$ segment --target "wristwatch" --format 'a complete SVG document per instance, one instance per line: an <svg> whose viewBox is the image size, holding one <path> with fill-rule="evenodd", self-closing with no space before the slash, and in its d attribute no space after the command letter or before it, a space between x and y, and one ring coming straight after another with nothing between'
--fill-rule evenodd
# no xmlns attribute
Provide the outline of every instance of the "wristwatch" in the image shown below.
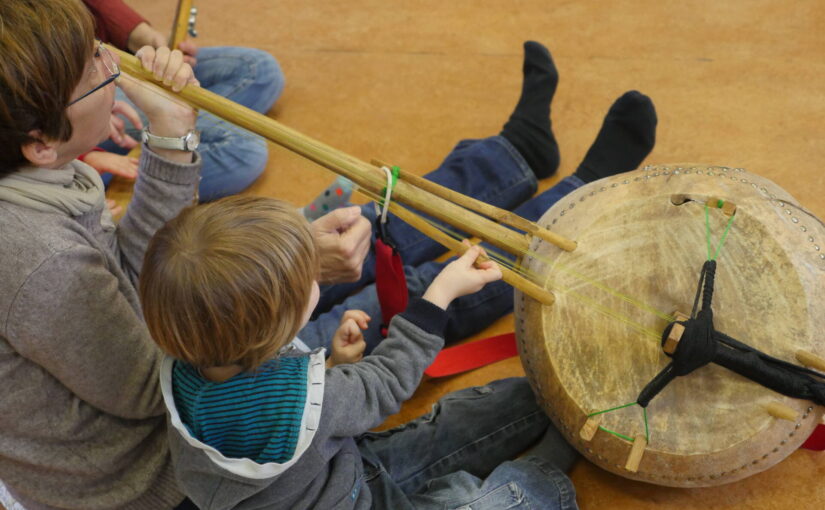
<svg viewBox="0 0 825 510"><path fill-rule="evenodd" d="M200 135L198 131L192 130L182 137L163 137L154 135L149 132L148 127L144 127L141 136L141 141L146 144L151 148L175 150L192 152L198 148L200 141Z"/></svg>

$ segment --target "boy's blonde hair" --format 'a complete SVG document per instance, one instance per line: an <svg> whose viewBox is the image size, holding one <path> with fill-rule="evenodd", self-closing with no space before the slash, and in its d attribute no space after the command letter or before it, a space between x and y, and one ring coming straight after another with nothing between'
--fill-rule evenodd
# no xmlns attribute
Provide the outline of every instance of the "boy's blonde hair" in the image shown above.
<svg viewBox="0 0 825 510"><path fill-rule="evenodd" d="M294 206L271 198L232 196L210 203L188 208L158 231L150 241L141 271L139 289L145 319L152 337L166 353L200 368L238 364L246 370L254 369L294 338L303 323L313 283L319 273L319 261L310 225Z"/></svg>

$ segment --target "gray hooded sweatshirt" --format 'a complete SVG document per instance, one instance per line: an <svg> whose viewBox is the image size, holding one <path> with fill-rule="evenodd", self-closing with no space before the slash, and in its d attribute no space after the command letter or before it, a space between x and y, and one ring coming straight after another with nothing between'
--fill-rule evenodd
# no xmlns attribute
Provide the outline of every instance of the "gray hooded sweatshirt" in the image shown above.
<svg viewBox="0 0 825 510"><path fill-rule="evenodd" d="M227 458L219 451L193 437L183 424L175 404L172 379L173 360L167 358L161 368L161 386L169 417L169 437L175 473L185 493L203 510L244 509L370 509L372 498L363 478L363 464L355 437L382 423L387 416L397 413L402 403L413 394L423 374L443 345L443 331L447 319L444 311L425 300L413 300L406 311L392 320L387 338L370 354L357 363L325 369L323 350L311 353L306 383L307 389L297 446L291 459L283 463L258 463L248 458Z"/></svg>

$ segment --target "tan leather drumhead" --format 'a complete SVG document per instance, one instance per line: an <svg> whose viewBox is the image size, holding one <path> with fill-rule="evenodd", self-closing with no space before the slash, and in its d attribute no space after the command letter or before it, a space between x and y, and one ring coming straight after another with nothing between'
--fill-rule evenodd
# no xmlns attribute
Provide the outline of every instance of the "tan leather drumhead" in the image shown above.
<svg viewBox="0 0 825 510"><path fill-rule="evenodd" d="M736 205L735 217L719 255L713 304L715 328L772 356L796 363L795 353L802 348L825 358L825 227L775 184L740 169L694 165L654 166L590 183L562 199L541 218L540 224L579 243L575 251L567 252L536 239L522 265L556 295L555 305L543 306L517 291L515 304L516 330L523 364L545 410L570 441L592 462L625 477L671 486L707 486L730 482L764 470L786 457L807 438L822 416L823 409L809 402L787 398L714 364L671 382L647 407L647 434L641 407L632 406L600 415L600 426L631 438L650 437L636 472L625 467L633 443L600 428L588 442L580 434L589 414L635 401L640 391L669 361L660 344L661 333L674 311L690 314L702 265L708 256L705 202L711 196ZM707 215L714 252L730 218L717 208L710 208ZM765 410L770 403L780 403L797 411L795 420L776 419Z"/></svg>

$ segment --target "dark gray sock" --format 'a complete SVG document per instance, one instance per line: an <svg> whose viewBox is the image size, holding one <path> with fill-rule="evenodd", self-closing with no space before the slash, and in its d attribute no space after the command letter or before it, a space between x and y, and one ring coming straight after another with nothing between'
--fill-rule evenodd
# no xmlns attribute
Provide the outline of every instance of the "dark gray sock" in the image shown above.
<svg viewBox="0 0 825 510"><path fill-rule="evenodd" d="M550 106L558 81L558 73L548 49L537 42L529 41L524 43L523 83L521 96L517 105L500 134L508 140L516 148L539 179L548 177L555 173L559 165L559 150L551 129L550 114Z"/></svg>
<svg viewBox="0 0 825 510"><path fill-rule="evenodd" d="M657 119L655 108L650 98L637 91L629 91L616 100L611 107L595 140L574 174L586 182L591 182L602 178L636 169L654 147Z"/></svg>

